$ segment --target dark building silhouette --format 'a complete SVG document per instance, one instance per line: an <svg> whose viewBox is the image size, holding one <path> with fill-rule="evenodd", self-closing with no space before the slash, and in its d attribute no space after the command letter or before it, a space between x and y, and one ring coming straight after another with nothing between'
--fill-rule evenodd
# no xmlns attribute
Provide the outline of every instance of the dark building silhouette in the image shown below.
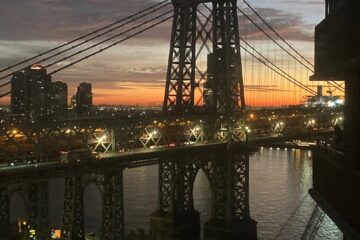
<svg viewBox="0 0 360 240"><path fill-rule="evenodd" d="M90 114L92 106L92 85L89 83L83 82L77 87L76 100L76 113L79 114Z"/></svg>
<svg viewBox="0 0 360 240"><path fill-rule="evenodd" d="M309 192L315 200L321 207L333 220L344 234L344 239L360 239L360 117L360 100L359 96L360 92L360 0L326 0L326 18L315 28L315 75L310 79L315 80L340 80L345 81L345 118L343 131L336 125L335 134L335 139L332 147L320 145L314 152L313 163L313 188Z"/></svg>
<svg viewBox="0 0 360 240"><path fill-rule="evenodd" d="M25 114L27 110L27 106L26 105L28 101L27 100L27 81L25 76L25 72L17 72L15 73L14 73L12 78L11 81L11 112L14 114Z"/></svg>
<svg viewBox="0 0 360 240"><path fill-rule="evenodd" d="M49 104L48 111L48 115L53 117L55 119L61 118L65 118L67 115L67 107L68 89L67 84L61 81L57 81L55 82L51 82L48 94Z"/></svg>
<svg viewBox="0 0 360 240"><path fill-rule="evenodd" d="M14 73L11 82L11 112L14 114L21 114L25 116L27 120L33 122L52 121L61 118L66 117L67 105L67 84L60 82L51 82L51 76L47 75L46 69L40 65L32 65L34 66L25 69L25 70Z"/></svg>
<svg viewBox="0 0 360 240"><path fill-rule="evenodd" d="M51 76L47 75L46 69L39 65L34 65L20 72L14 74L11 80L11 107L12 113L19 114L24 114L29 120L33 121L44 120L48 115L47 107L48 103L47 101L47 97L49 86L51 82Z"/></svg>

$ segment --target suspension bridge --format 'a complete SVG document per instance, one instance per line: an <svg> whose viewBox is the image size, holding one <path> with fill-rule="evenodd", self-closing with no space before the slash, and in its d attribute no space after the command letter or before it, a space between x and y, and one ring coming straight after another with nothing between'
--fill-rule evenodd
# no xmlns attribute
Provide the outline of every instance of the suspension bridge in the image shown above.
<svg viewBox="0 0 360 240"><path fill-rule="evenodd" d="M63 239L84 239L83 193L88 183L95 183L101 190L103 205L102 239L124 239L124 216L122 172L124 168L155 164L159 165L158 209L150 216L150 239L198 239L200 230L199 214L194 208L192 193L195 176L200 169L204 170L211 184L213 203L211 220L204 225L204 239L257 239L256 222L250 217L249 198L249 155L264 143L306 139L327 139L332 133L332 127L342 121L342 107L307 108L300 105L303 96L314 96L319 94L308 80L313 73L314 65L272 27L261 14L246 1L227 0L199 1L189 1L173 0L160 2L37 55L11 65L0 70L0 98L7 98L12 94L10 77L35 65L40 65L47 70L49 76L54 75L122 43L135 38L139 35L171 20L172 26L163 105L161 114L134 118L86 118L64 119L55 122L29 121L28 117L4 117L0 123L0 145L2 150L1 161L6 164L15 160L26 163L30 160L34 163L15 166L3 166L0 171L0 232L9 232L9 197L13 189L20 189L27 202L29 225L36 233L36 239L49 239L47 180L54 177L64 177L66 181L62 233ZM100 154L73 162L60 162L60 151L73 151L80 149L89 149ZM334 94L343 95L345 87L335 82L323 82ZM268 108L255 108L260 106L272 106Z"/></svg>

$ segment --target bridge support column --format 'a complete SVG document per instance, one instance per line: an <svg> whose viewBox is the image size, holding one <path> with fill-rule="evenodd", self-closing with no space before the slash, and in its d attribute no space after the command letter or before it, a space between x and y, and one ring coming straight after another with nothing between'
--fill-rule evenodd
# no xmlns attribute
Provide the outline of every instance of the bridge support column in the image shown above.
<svg viewBox="0 0 360 240"><path fill-rule="evenodd" d="M37 239L41 240L45 240L50 238L49 218L48 213L48 182L43 182L39 183L30 184L28 190L28 207L29 225L31 230L35 230L35 234Z"/></svg>
<svg viewBox="0 0 360 240"><path fill-rule="evenodd" d="M85 240L84 226L83 197L82 176L70 176L66 177L65 188L64 210L63 215L63 230L62 234L64 240Z"/></svg>
<svg viewBox="0 0 360 240"><path fill-rule="evenodd" d="M257 239L256 221L255 221L250 218L249 202L249 156L247 153L243 154L235 154L227 151L225 155L227 157L219 156L213 167L214 175L212 182L213 186L213 195L214 203L213 216L211 220L204 224L204 240L215 240L226 239L233 240L238 239L253 240Z"/></svg>
<svg viewBox="0 0 360 240"><path fill-rule="evenodd" d="M7 187L4 187L0 188L0 232L2 236L2 237L6 238L8 235L8 234L10 231L9 205L9 192Z"/></svg>
<svg viewBox="0 0 360 240"><path fill-rule="evenodd" d="M121 171L114 174L109 174L104 176L104 182L103 186L104 190L103 195L103 211L102 234L102 240L120 240L124 239L124 217L123 194L123 172Z"/></svg>
<svg viewBox="0 0 360 240"><path fill-rule="evenodd" d="M192 240L199 239L200 233L200 214L193 208L192 187L196 173L191 164L187 163L181 163L174 161L168 161L159 165L159 203L158 210L150 216L150 239L155 240L180 239Z"/></svg>

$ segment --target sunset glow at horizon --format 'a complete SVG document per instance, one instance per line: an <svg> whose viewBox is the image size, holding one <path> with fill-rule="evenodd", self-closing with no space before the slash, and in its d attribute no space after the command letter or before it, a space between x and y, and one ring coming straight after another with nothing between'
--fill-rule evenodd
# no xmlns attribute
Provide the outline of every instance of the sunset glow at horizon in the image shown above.
<svg viewBox="0 0 360 240"><path fill-rule="evenodd" d="M81 82L87 82L92 83L94 104L125 105L162 105L164 97L167 65L170 42L172 21L170 20L149 31L89 59L53 75L52 80L62 80L68 84L69 89L68 98L75 94L77 85ZM63 3L59 0L36 0L31 3L22 0L18 1L28 6L33 14L21 10L16 16L7 13L18 6L16 2L6 0L0 13L0 21L10 23L0 27L1 34L0 39L0 69L63 43L80 35L147 7L157 1L149 0L140 0L135 3L126 4L113 0L104 0L106 4L93 1L85 7L79 4L69 2ZM300 3L294 0L281 2L274 0L253 0L249 2L291 45L305 56L307 60L313 63L313 39L314 27L323 18L324 4L322 0ZM312 94L301 89L275 73L255 60L242 49L242 63L245 91L246 105L257 106L279 106L300 104L303 98ZM278 48L244 21L242 32L242 36L252 45L283 70L316 92L316 84L324 85L324 94L329 91L336 95L341 93L330 87L324 82L312 82L308 80L312 73L289 57L285 57ZM200 70L205 71L207 52L203 52L200 56L197 63ZM0 104L9 104L10 96L0 99ZM60 67L70 62L69 61L56 65ZM197 91L195 96L199 97L201 92ZM115 7L122 10L119 12L114 9ZM82 16L88 17L83 20Z"/></svg>

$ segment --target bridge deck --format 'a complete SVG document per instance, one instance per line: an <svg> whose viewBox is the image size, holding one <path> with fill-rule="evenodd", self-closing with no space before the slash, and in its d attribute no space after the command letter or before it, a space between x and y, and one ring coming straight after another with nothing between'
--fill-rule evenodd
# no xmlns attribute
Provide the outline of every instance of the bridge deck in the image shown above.
<svg viewBox="0 0 360 240"><path fill-rule="evenodd" d="M226 142L206 143L168 147L160 147L152 149L141 148L125 152L118 152L106 153L100 154L100 159L91 159L78 162L67 162L56 161L44 162L14 166L4 166L0 168L0 185L4 186L27 182L34 182L71 175L93 173L99 173L119 170L120 169L157 164L164 160L174 159L186 159L188 155L192 156L201 156L205 154L215 153L220 153L226 150L238 152L251 151L255 148L270 142L282 142L297 139L305 139L323 136L328 136L332 134L331 130L322 132L306 133L297 134L293 135L265 137L253 139L246 143L233 143L230 147ZM199 157L199 160L203 159Z"/></svg>

